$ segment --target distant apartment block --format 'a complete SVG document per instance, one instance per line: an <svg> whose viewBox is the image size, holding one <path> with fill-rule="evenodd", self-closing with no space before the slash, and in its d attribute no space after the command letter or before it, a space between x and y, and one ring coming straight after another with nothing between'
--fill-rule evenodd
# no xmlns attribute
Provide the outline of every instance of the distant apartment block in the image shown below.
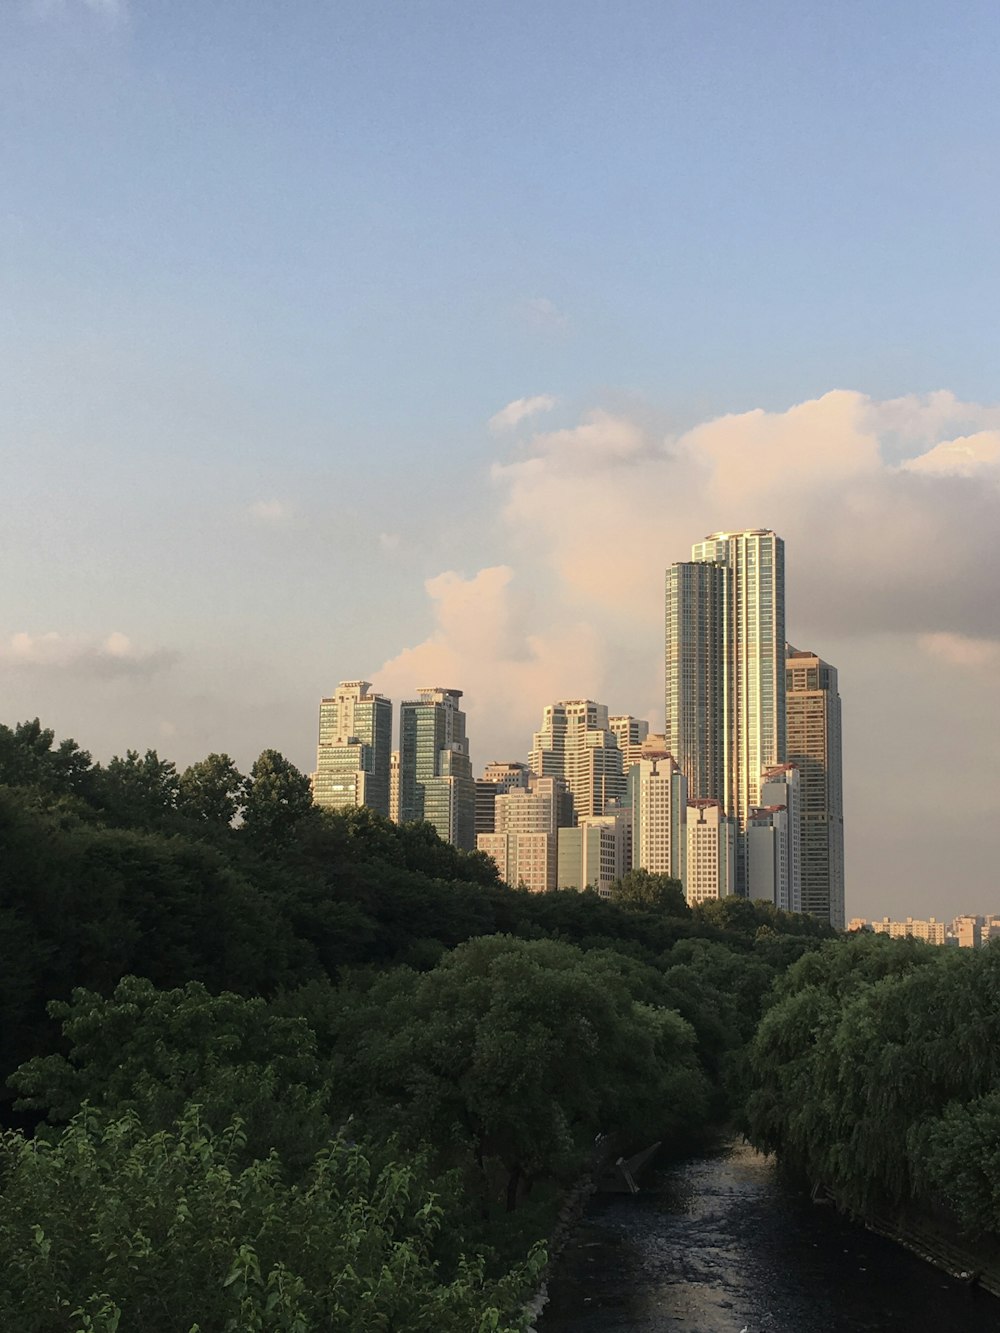
<svg viewBox="0 0 1000 1333"><path fill-rule="evenodd" d="M332 810L368 806L388 818L390 811L390 764L392 721L392 705L390 700L372 691L369 681L341 681L332 696L321 699L316 770L312 777L313 797L317 805Z"/></svg>
<svg viewBox="0 0 1000 1333"><path fill-rule="evenodd" d="M841 708L837 670L814 654L788 647L786 658L787 759L799 769L801 804L801 911L827 921L837 929L844 929L844 838L841 721Z"/></svg>
<svg viewBox="0 0 1000 1333"><path fill-rule="evenodd" d="M703 902L723 898L735 893L736 857L736 839L737 833L735 821L726 816L721 801L703 798L688 801L686 828L686 853L685 894L688 904L693 906Z"/></svg>
<svg viewBox="0 0 1000 1333"><path fill-rule="evenodd" d="M632 867L670 876L684 882L686 862L687 781L674 758L666 750L663 735L645 738L640 748L641 757L630 767L627 785L627 801L632 823Z"/></svg>
<svg viewBox="0 0 1000 1333"><path fill-rule="evenodd" d="M517 761L494 761L486 767L482 778L476 780L475 834L495 832L495 802L497 795L515 788L527 789L530 771L527 764Z"/></svg>
<svg viewBox="0 0 1000 1333"><path fill-rule="evenodd" d="M649 736L649 721L628 715L611 715L609 719L609 727L615 736L622 755L623 776L627 779L630 768L639 761L643 744Z"/></svg>
<svg viewBox="0 0 1000 1333"><path fill-rule="evenodd" d="M801 827L800 774L795 764L783 764L766 769L761 786L761 807L752 807L747 832L747 879L749 896L754 900L766 899L782 910L797 912L801 910Z"/></svg>
<svg viewBox="0 0 1000 1333"><path fill-rule="evenodd" d="M557 887L558 830L572 823L572 803L565 780L553 777L539 777L532 775L528 790L515 786L495 798L495 832L477 835L477 848L493 858L504 881L515 887L524 887L532 891L542 891Z"/></svg>
<svg viewBox="0 0 1000 1333"><path fill-rule="evenodd" d="M610 897L613 884L629 869L629 852L631 815L626 809L620 809L606 815L583 815L574 828L561 828L558 833L557 872L558 887L582 890L593 887L602 897Z"/></svg>
<svg viewBox="0 0 1000 1333"><path fill-rule="evenodd" d="M399 780L400 754L399 749L391 750L390 759L389 814L389 818L395 823L399 824Z"/></svg>
<svg viewBox="0 0 1000 1333"><path fill-rule="evenodd" d="M475 787L470 760L465 715L459 705L463 691L450 688L430 687L419 690L419 699L402 701L400 712L399 822L426 821L433 825L441 838L464 850L475 848Z"/></svg>
<svg viewBox="0 0 1000 1333"><path fill-rule="evenodd" d="M611 728L607 707L591 700L566 700L544 707L541 727L534 735L529 764L532 771L540 776L558 776L566 781L571 792L577 817L603 815L610 804L624 798L625 784L621 752L614 732Z"/></svg>

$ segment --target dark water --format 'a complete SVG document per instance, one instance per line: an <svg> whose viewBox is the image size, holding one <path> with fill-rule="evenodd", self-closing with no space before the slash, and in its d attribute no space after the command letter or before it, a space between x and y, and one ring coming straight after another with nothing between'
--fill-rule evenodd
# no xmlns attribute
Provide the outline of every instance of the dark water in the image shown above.
<svg viewBox="0 0 1000 1333"><path fill-rule="evenodd" d="M741 1143L714 1156L676 1166L649 1177L642 1195L594 1198L573 1241L564 1252L549 1282L550 1301L538 1326L541 1333L785 1333L1000 1333L1000 1299L968 1289L899 1247L838 1217L830 1207L818 1206L779 1179L774 1166Z"/></svg>

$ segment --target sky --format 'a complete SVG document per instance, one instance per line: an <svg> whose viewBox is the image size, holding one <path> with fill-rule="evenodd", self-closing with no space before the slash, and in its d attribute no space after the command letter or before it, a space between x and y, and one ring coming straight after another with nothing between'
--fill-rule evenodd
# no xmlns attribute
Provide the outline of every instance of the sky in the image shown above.
<svg viewBox="0 0 1000 1333"><path fill-rule="evenodd" d="M475 772L492 759L525 758L544 703L586 695L662 726L662 570L718 528L772 527L786 540L788 638L839 667L844 713L848 916L1000 911L995 835L1000 777L1000 235L1000 7L984 3L577 0L390 0L0 0L0 719L39 717L101 758L148 746L181 764L224 750L246 769L265 746L313 767L319 698L343 679L366 678L396 701L429 684L464 689Z"/></svg>

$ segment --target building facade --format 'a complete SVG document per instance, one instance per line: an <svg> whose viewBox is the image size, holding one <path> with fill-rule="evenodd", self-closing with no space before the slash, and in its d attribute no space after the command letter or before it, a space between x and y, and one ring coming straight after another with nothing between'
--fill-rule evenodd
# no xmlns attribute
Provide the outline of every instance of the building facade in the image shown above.
<svg viewBox="0 0 1000 1333"><path fill-rule="evenodd" d="M556 776L565 779L573 798L576 817L603 815L608 806L623 799L625 790L622 756L615 734L611 731L607 706L589 700L568 700L546 706L543 712L542 726L534 735L529 763L532 771L540 776Z"/></svg>
<svg viewBox="0 0 1000 1333"><path fill-rule="evenodd" d="M640 761L643 744L649 736L649 721L628 715L611 715L609 719L609 727L615 736L622 755L622 769L626 780L631 766Z"/></svg>
<svg viewBox="0 0 1000 1333"><path fill-rule="evenodd" d="M844 838L841 724L841 707L837 670L814 654L788 647L786 658L787 759L799 769L801 808L801 910L843 930L845 921Z"/></svg>
<svg viewBox="0 0 1000 1333"><path fill-rule="evenodd" d="M495 803L497 795L515 788L527 789L530 776L530 771L527 765L519 761L492 761L486 768L482 777L476 780L476 800L475 831L477 838L480 833L491 833L495 831Z"/></svg>
<svg viewBox="0 0 1000 1333"><path fill-rule="evenodd" d="M575 827L560 829L558 833L557 870L558 887L581 890L594 887L601 897L610 897L614 882L622 877L629 868L630 816L626 810L617 810L610 814L599 816L582 816Z"/></svg>
<svg viewBox="0 0 1000 1333"><path fill-rule="evenodd" d="M784 911L801 912L801 799L799 770L795 764L783 764L766 769L761 786L761 806L752 809L747 838L748 860L748 893L752 899L767 899ZM773 850L768 850L768 841L774 841ZM773 838L765 834L765 828L770 828Z"/></svg>
<svg viewBox="0 0 1000 1333"><path fill-rule="evenodd" d="M711 563L687 562L671 565L665 575L665 744L686 777L690 796L725 801L728 789L727 742L731 727L727 686L725 630L729 579L728 567Z"/></svg>
<svg viewBox="0 0 1000 1333"><path fill-rule="evenodd" d="M463 691L450 688L432 687L419 690L419 699L403 701L400 712L399 822L426 821L432 824L443 839L464 850L475 848L475 787L470 760L465 715L459 705Z"/></svg>
<svg viewBox="0 0 1000 1333"><path fill-rule="evenodd" d="M665 730L668 745L688 779L689 794L696 799L718 799L737 826L736 892L748 893L746 832L751 809L761 804L761 778L764 770L785 760L785 644L784 543L773 531L761 529L715 533L693 546L691 562L676 564L667 571L665 617Z"/></svg>
<svg viewBox="0 0 1000 1333"><path fill-rule="evenodd" d="M316 772L312 776L313 796L315 803L329 810L368 806L387 818L390 813L390 767L392 724L392 705L389 699L372 691L369 681L340 681L333 695L322 699L320 705Z"/></svg>
<svg viewBox="0 0 1000 1333"><path fill-rule="evenodd" d="M527 790L516 786L497 796L495 806L495 832L477 835L477 848L494 858L503 881L515 887L524 887L532 891L543 891L557 887L558 830L572 825L572 803L566 783L561 778L532 776Z"/></svg>
<svg viewBox="0 0 1000 1333"><path fill-rule="evenodd" d="M686 863L687 779L674 759L665 749L656 750L647 743L643 748L643 756L629 771L627 800L632 822L632 868L670 876L684 883Z"/></svg>
<svg viewBox="0 0 1000 1333"><path fill-rule="evenodd" d="M736 862L736 822L726 815L721 802L702 798L688 801L686 829L686 862L684 883L686 900L691 906L729 896L735 892Z"/></svg>

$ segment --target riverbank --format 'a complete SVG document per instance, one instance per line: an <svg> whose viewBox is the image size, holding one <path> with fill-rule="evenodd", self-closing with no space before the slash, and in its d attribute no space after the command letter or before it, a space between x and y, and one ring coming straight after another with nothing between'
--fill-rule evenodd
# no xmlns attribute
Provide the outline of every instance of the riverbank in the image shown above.
<svg viewBox="0 0 1000 1333"><path fill-rule="evenodd" d="M656 1171L639 1197L594 1198L548 1279L549 1301L537 1326L541 1333L775 1333L1000 1333L1000 1302L932 1268L888 1240L848 1221L781 1180L775 1165L744 1144L731 1143L717 1153Z"/></svg>

